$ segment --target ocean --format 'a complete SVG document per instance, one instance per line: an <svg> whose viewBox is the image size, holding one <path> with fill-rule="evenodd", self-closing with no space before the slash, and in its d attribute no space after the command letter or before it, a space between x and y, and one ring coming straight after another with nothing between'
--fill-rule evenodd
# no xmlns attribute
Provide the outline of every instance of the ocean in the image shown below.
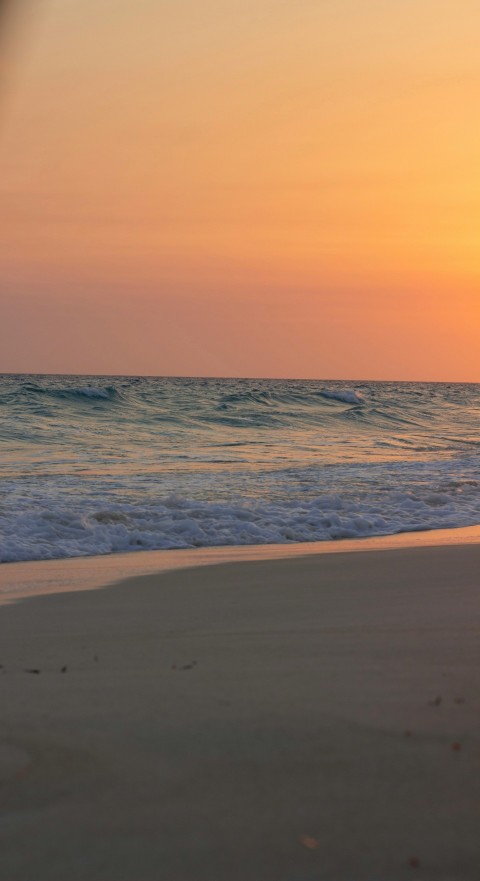
<svg viewBox="0 0 480 881"><path fill-rule="evenodd" d="M142 550L323 541L480 524L480 385L466 384L180 378L0 375L0 562L52 559Z"/></svg>

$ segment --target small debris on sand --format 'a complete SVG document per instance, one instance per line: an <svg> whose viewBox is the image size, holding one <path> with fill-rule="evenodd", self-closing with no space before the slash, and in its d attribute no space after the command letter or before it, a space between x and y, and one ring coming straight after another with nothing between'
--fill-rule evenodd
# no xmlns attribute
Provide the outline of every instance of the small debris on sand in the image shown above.
<svg viewBox="0 0 480 881"><path fill-rule="evenodd" d="M318 846L318 841L314 838L307 835L301 835L299 840L302 845L306 848L312 850L316 849Z"/></svg>
<svg viewBox="0 0 480 881"><path fill-rule="evenodd" d="M30 674L37 674L37 675L41 673L40 669L36 668L27 668L23 671Z"/></svg>
<svg viewBox="0 0 480 881"><path fill-rule="evenodd" d="M461 750L461 744L458 742L453 742L451 745L451 750L457 752Z"/></svg>
<svg viewBox="0 0 480 881"><path fill-rule="evenodd" d="M442 697L441 696L437 696L434 700L430 701L429 702L430 705L439 707L442 701Z"/></svg>
<svg viewBox="0 0 480 881"><path fill-rule="evenodd" d="M420 865L420 860L416 857L414 856L409 859L409 866L412 868L418 868Z"/></svg>
<svg viewBox="0 0 480 881"><path fill-rule="evenodd" d="M61 673L66 673L67 671L67 665L64 665L61 669Z"/></svg>
<svg viewBox="0 0 480 881"><path fill-rule="evenodd" d="M463 696L460 696L453 699L456 704L461 704L465 703L465 699Z"/></svg>

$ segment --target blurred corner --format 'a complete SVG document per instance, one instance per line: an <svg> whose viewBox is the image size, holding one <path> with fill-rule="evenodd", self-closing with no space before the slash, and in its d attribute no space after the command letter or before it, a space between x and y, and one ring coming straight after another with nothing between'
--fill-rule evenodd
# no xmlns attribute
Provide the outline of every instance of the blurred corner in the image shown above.
<svg viewBox="0 0 480 881"><path fill-rule="evenodd" d="M40 7L44 4L39 0L0 0L0 117L3 113L5 94L14 80L16 71L21 63L24 53L28 50L25 44L25 37L31 34L32 30L30 26L32 19L37 17Z"/></svg>

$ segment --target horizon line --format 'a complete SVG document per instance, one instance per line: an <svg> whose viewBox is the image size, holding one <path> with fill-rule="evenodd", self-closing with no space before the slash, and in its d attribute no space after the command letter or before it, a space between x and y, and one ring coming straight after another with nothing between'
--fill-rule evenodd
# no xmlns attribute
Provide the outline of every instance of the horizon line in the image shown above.
<svg viewBox="0 0 480 881"><path fill-rule="evenodd" d="M37 376L52 377L116 378L167 379L214 380L257 381L300 382L341 382L361 384L377 383L459 385L480 385L480 380L454 380L442 379L438 380L426 379L387 379L340 377L265 376L248 376L232 375L228 376L192 374L151 374L129 373L86 373L68 372L64 373L48 372L34 372L0 371L0 377L13 376L19 376L33 377Z"/></svg>

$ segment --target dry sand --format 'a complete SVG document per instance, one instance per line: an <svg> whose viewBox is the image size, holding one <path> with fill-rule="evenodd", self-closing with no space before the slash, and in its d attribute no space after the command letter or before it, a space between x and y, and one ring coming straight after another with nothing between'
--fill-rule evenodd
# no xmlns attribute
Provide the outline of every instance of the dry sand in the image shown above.
<svg viewBox="0 0 480 881"><path fill-rule="evenodd" d="M286 560L239 563L145 576L103 590L38 597L0 609L0 881L326 881L386 881L411 878L457 881L480 878L480 590L480 545L315 556Z"/></svg>

